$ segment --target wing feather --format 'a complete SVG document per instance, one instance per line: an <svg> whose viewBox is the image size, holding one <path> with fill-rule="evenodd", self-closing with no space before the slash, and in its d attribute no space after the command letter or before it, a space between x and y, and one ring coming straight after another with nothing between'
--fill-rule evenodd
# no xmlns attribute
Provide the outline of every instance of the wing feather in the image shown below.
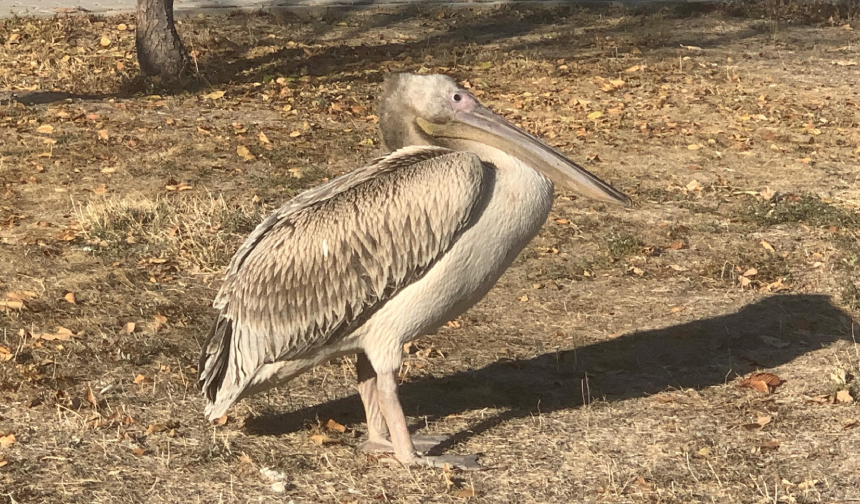
<svg viewBox="0 0 860 504"><path fill-rule="evenodd" d="M263 364L300 357L354 331L364 320L400 290L417 280L448 250L468 223L484 195L486 168L474 154L433 147L407 147L298 196L260 223L234 255L213 306L220 311L200 355L199 381L210 404L206 412L226 410L237 398Z"/></svg>

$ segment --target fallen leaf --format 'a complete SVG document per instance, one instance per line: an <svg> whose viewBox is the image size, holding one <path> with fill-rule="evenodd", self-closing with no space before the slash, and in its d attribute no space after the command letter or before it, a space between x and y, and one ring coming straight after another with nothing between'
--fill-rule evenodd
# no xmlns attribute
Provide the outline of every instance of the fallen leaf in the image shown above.
<svg viewBox="0 0 860 504"><path fill-rule="evenodd" d="M135 322L128 322L123 326L122 331L126 334L130 334L134 332L136 326Z"/></svg>
<svg viewBox="0 0 860 504"><path fill-rule="evenodd" d="M0 362L4 362L12 359L13 357L11 350L3 346L0 346Z"/></svg>
<svg viewBox="0 0 860 504"><path fill-rule="evenodd" d="M697 150L703 147L703 145L701 144L690 144L687 146L688 150Z"/></svg>
<svg viewBox="0 0 860 504"><path fill-rule="evenodd" d="M237 153L239 156L247 161L254 160L255 158L250 152L247 147L241 145L237 147Z"/></svg>
<svg viewBox="0 0 860 504"><path fill-rule="evenodd" d="M343 433L346 431L346 427L332 419L329 419L325 426L329 430L335 432Z"/></svg>
<svg viewBox="0 0 860 504"><path fill-rule="evenodd" d="M103 140L107 140L109 139L109 135L106 129L101 129L99 130L98 131L98 135L99 139Z"/></svg>
<svg viewBox="0 0 860 504"><path fill-rule="evenodd" d="M137 374L134 379L132 383L137 384L152 383L153 380L149 378L142 374Z"/></svg>
<svg viewBox="0 0 860 504"><path fill-rule="evenodd" d="M702 184L698 182L698 181L694 179L689 183L686 186L687 191L701 191L703 188Z"/></svg>
<svg viewBox="0 0 860 504"><path fill-rule="evenodd" d="M19 310L23 308L23 301L17 300L8 300L4 301L0 301L0 309L15 309Z"/></svg>
<svg viewBox="0 0 860 504"><path fill-rule="evenodd" d="M46 134L52 134L54 130L53 126L46 124L39 126L36 131L39 133Z"/></svg>
<svg viewBox="0 0 860 504"><path fill-rule="evenodd" d="M743 274L743 276L747 277L751 277L757 275L757 269L753 268L748 268Z"/></svg>
<svg viewBox="0 0 860 504"><path fill-rule="evenodd" d="M265 144L269 144L271 143L265 133L261 131L258 135L258 139L261 143Z"/></svg>
<svg viewBox="0 0 860 504"><path fill-rule="evenodd" d="M98 402L91 388L88 385L85 395L85 400L89 403L94 407L98 407Z"/></svg>
<svg viewBox="0 0 860 504"><path fill-rule="evenodd" d="M72 292L68 292L64 297L64 299L68 302L72 304L76 304L76 298L74 293Z"/></svg>
<svg viewBox="0 0 860 504"><path fill-rule="evenodd" d="M203 97L209 99L214 100L222 98L225 94L225 91L221 90L217 91L214 91L210 93L203 95Z"/></svg>
<svg viewBox="0 0 860 504"><path fill-rule="evenodd" d="M103 47L107 47L111 45L111 39L106 36L102 36L99 43Z"/></svg>
<svg viewBox="0 0 860 504"><path fill-rule="evenodd" d="M472 498L477 496L473 488L464 488L457 491L454 495L454 497L467 499Z"/></svg>
<svg viewBox="0 0 860 504"><path fill-rule="evenodd" d="M143 448L138 447L133 449L132 452L135 456L140 457L145 454L145 449Z"/></svg>
<svg viewBox="0 0 860 504"><path fill-rule="evenodd" d="M149 424L145 432L145 435L149 435L166 431L170 428L163 424Z"/></svg>
<svg viewBox="0 0 860 504"><path fill-rule="evenodd" d="M9 434L4 436L0 436L0 447L6 447L16 442L16 438L13 434Z"/></svg>
<svg viewBox="0 0 860 504"><path fill-rule="evenodd" d="M594 120L598 119L603 116L603 113L599 111L595 111L587 115L588 120L589 119Z"/></svg>
<svg viewBox="0 0 860 504"><path fill-rule="evenodd" d="M772 389L784 383L784 381L777 375L770 373L754 373L742 381L736 386L741 387L748 387L763 393L770 394Z"/></svg>
<svg viewBox="0 0 860 504"><path fill-rule="evenodd" d="M333 438L323 434L310 435L310 439L315 443L319 445L335 444L339 444L340 440L336 438Z"/></svg>
<svg viewBox="0 0 860 504"><path fill-rule="evenodd" d="M58 340L65 341L69 340L73 334L72 331L64 327L60 326L55 333L42 333L37 335L33 334L34 338L50 341Z"/></svg>
<svg viewBox="0 0 860 504"><path fill-rule="evenodd" d="M844 389L838 391L835 396L835 402L837 403L846 404L853 403L854 399L851 395L849 391Z"/></svg>
<svg viewBox="0 0 860 504"><path fill-rule="evenodd" d="M775 250L771 244L764 240L760 241L761 246L771 253L775 253Z"/></svg>
<svg viewBox="0 0 860 504"><path fill-rule="evenodd" d="M127 24L121 23L116 26L118 31L126 31L128 28Z"/></svg>
<svg viewBox="0 0 860 504"><path fill-rule="evenodd" d="M161 327L167 323L167 319L164 315L157 314L153 316L153 332L157 332Z"/></svg>

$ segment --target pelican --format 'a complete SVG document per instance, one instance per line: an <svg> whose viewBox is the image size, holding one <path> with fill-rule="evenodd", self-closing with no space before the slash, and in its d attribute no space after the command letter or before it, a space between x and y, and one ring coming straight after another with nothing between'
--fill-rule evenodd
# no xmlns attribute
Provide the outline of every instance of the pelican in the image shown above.
<svg viewBox="0 0 860 504"><path fill-rule="evenodd" d="M370 451L390 451L402 465L451 465L467 469L477 468L476 456L429 456L424 453L439 439L411 437L399 399L397 380L404 344L456 317L482 299L546 220L553 201L554 184L600 202L629 205L631 199L536 138L494 114L448 76L403 74L388 76L382 87L378 122L386 155L367 165L300 194L269 216L254 230L232 258L213 306L219 311L201 351L198 380L206 399L205 413L211 421L223 415L237 400L285 382L317 365L342 355L357 354L358 391L365 409L368 439L360 448Z"/></svg>

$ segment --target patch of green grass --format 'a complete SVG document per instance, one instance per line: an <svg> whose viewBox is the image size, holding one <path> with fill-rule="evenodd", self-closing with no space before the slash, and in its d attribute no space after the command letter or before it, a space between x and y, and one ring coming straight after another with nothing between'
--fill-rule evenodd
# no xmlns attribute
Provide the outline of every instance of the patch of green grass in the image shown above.
<svg viewBox="0 0 860 504"><path fill-rule="evenodd" d="M611 256L615 258L619 258L634 254L640 251L643 246L643 242L639 238L632 234L613 234L607 241L607 245Z"/></svg>
<svg viewBox="0 0 860 504"><path fill-rule="evenodd" d="M804 195L789 195L772 202L759 199L751 199L737 212L736 217L742 221L764 226L793 223L806 223L813 226L834 226L852 229L860 227L860 214L855 212L826 203L814 195L806 194Z"/></svg>

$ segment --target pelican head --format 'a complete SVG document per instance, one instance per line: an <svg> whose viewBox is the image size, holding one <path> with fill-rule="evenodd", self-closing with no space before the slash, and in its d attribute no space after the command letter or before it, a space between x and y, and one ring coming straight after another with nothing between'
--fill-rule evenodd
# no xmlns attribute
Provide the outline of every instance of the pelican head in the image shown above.
<svg viewBox="0 0 860 504"><path fill-rule="evenodd" d="M410 145L435 145L468 151L477 143L492 147L518 159L544 174L557 186L566 188L585 197L598 201L628 206L632 203L627 196L592 174L534 136L516 127L480 104L476 98L452 79L443 75L419 75L402 73L387 77L383 88L380 109L380 128L384 147L391 151Z"/></svg>

